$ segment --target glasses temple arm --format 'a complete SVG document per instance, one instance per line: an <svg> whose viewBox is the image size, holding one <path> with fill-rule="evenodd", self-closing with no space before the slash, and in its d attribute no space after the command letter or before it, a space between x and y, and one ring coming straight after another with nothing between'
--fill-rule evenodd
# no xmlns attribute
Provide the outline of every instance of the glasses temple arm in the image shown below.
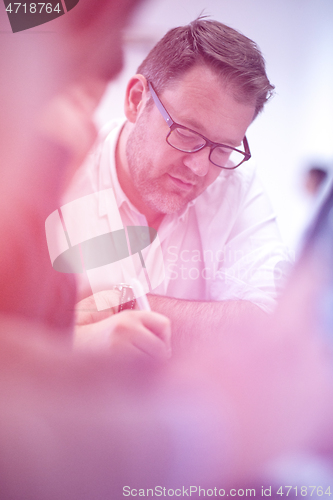
<svg viewBox="0 0 333 500"><path fill-rule="evenodd" d="M162 103L158 97L151 83L148 80L148 86L152 96L155 104L158 109L168 125L170 127L172 126L174 122L164 107Z"/></svg>
<svg viewBox="0 0 333 500"><path fill-rule="evenodd" d="M244 143L244 147L246 155L250 158L251 157L251 153L250 151L248 142L246 136L244 136L243 143Z"/></svg>

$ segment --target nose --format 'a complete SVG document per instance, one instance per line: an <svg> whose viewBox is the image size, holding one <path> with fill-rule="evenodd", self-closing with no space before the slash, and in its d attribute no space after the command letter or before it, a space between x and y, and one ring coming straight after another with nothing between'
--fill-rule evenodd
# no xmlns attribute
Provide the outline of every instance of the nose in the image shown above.
<svg viewBox="0 0 333 500"><path fill-rule="evenodd" d="M212 164L209 160L209 156L210 150L207 146L201 150L194 153L188 153L184 155L183 160L184 165L190 169L194 174L201 177L205 176L208 172Z"/></svg>

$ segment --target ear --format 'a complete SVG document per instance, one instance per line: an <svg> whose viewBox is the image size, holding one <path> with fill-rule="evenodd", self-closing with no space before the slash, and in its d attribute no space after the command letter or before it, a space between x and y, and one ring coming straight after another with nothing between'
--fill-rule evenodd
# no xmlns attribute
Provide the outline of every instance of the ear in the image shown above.
<svg viewBox="0 0 333 500"><path fill-rule="evenodd" d="M125 106L124 108L125 114L129 122L135 123L140 113L144 107L145 103L147 99L148 89L148 84L146 79L142 74L137 74L131 78L127 86L125 100Z"/></svg>

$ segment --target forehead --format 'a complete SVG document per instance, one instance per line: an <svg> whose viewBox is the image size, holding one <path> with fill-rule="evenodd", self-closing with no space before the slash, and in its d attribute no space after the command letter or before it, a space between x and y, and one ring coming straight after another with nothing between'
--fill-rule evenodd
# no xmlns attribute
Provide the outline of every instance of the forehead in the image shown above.
<svg viewBox="0 0 333 500"><path fill-rule="evenodd" d="M179 78L171 83L160 95L162 101L172 117L176 122L194 129L216 142L238 142L242 140L248 127L252 121L255 113L255 103L241 103L234 98L236 90L232 83L227 82L209 67L205 65L198 65L193 67Z"/></svg>

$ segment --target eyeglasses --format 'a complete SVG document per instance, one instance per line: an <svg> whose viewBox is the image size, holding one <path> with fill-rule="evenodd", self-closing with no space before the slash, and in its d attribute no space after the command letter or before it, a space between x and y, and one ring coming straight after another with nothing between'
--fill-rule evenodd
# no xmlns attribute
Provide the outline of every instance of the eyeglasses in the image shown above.
<svg viewBox="0 0 333 500"><path fill-rule="evenodd" d="M166 139L167 143L174 148L180 151L188 153L194 153L199 151L206 147L210 147L209 159L213 164L221 168L228 169L234 169L240 166L243 162L248 161L251 157L248 141L245 136L242 142L242 149L237 149L227 145L213 142L202 135L186 127L174 122L157 95L151 83L148 82L149 89L153 98L154 102L170 129Z"/></svg>

